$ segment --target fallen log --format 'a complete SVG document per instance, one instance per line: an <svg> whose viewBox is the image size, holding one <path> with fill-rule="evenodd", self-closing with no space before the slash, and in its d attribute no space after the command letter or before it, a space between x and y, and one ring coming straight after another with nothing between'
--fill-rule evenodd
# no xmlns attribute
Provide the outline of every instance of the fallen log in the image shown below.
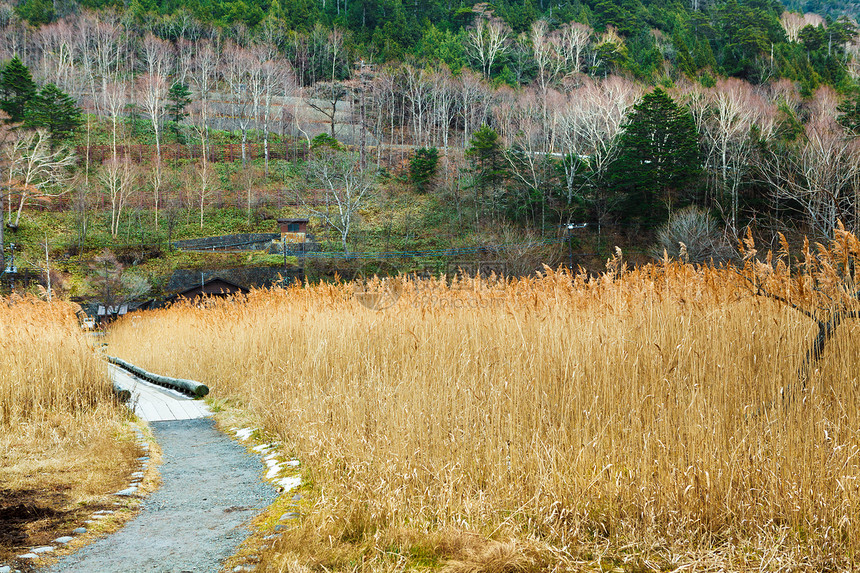
<svg viewBox="0 0 860 573"><path fill-rule="evenodd" d="M174 389L188 394L197 398L201 398L205 396L209 393L209 388L205 385L193 380L169 377L151 373L121 359L110 356L106 356L109 362L139 377L140 378L158 385Z"/></svg>

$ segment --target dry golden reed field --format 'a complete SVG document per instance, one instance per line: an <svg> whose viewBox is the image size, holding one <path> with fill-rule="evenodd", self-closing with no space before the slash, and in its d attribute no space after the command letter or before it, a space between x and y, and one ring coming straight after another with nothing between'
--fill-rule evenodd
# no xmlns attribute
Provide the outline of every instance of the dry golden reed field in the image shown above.
<svg viewBox="0 0 860 573"><path fill-rule="evenodd" d="M49 303L27 298L0 299L0 517L0 563L15 554L15 548L44 544L73 522L76 516L122 483L135 454L133 435L124 423L125 411L115 403L105 364L95 354L92 342L81 330L72 307L62 302Z"/></svg>
<svg viewBox="0 0 860 573"><path fill-rule="evenodd" d="M306 505L302 521L263 555L259 571L397 571L415 568L457 571L704 570L853 570L860 540L858 343L860 322L852 317L854 263L860 253L860 243L845 232L829 247L811 248L792 269L785 252L767 258L747 245L745 270L715 269L668 262L627 271L617 257L600 278L547 270L541 277L501 281L396 279L368 285L324 284L254 292L242 299L180 306L127 318L109 336L111 351L148 369L209 383L214 397L248 409L262 427L278 437L303 461ZM804 380L797 377L818 328L805 312L826 320L836 311L847 313Z"/></svg>

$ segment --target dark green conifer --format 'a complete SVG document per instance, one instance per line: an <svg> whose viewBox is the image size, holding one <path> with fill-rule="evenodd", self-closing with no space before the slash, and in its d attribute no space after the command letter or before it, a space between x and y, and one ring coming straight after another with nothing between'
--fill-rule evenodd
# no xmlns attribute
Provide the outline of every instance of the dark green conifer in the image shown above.
<svg viewBox="0 0 860 573"><path fill-rule="evenodd" d="M484 189L496 187L504 180L507 174L502 143L497 132L485 124L475 131L465 152L466 158L470 161L477 186Z"/></svg>
<svg viewBox="0 0 860 573"><path fill-rule="evenodd" d="M10 123L18 123L24 120L26 103L31 100L36 93L37 89L29 70L16 55L5 67L0 74L0 94L3 98L0 102L0 108L8 114Z"/></svg>
<svg viewBox="0 0 860 573"><path fill-rule="evenodd" d="M188 86L180 82L174 82L169 89L167 93L167 97L170 102L167 107L167 111L172 121L178 123L189 114L184 110L191 102L191 91Z"/></svg>
<svg viewBox="0 0 860 573"><path fill-rule="evenodd" d="M677 104L662 89L658 88L642 98L629 115L624 131L620 137L618 157L612 166L609 175L615 191L624 195L622 203L626 216L650 227L661 224L665 219L667 210L676 206L676 202L691 196L690 189L700 176L702 171L698 147L696 126L689 112Z"/></svg>
<svg viewBox="0 0 860 573"><path fill-rule="evenodd" d="M31 129L46 128L51 136L52 146L71 137L76 129L82 124L81 112L71 97L53 84L48 83L32 99L26 107L24 126Z"/></svg>
<svg viewBox="0 0 860 573"><path fill-rule="evenodd" d="M417 190L422 193L426 192L436 174L439 158L438 150L434 147L428 148L423 147L415 151L410 161L409 168L410 178Z"/></svg>
<svg viewBox="0 0 860 573"><path fill-rule="evenodd" d="M839 113L837 121L854 136L860 136L860 90L857 90L852 96L845 99L837 108Z"/></svg>

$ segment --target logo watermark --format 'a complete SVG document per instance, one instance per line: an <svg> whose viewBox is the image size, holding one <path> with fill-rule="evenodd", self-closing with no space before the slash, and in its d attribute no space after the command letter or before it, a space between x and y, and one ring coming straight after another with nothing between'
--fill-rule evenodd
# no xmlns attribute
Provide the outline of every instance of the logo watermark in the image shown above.
<svg viewBox="0 0 860 573"><path fill-rule="evenodd" d="M364 306L372 310L381 311L394 305L400 297L403 290L399 288L397 268L385 261L368 261L358 267L353 275L351 283L354 298Z"/></svg>

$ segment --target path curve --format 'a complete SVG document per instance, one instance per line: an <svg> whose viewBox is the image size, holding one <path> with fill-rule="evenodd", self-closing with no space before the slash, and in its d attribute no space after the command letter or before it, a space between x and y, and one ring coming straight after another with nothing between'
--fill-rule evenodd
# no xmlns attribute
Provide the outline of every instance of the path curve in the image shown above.
<svg viewBox="0 0 860 573"><path fill-rule="evenodd" d="M122 389L127 390L132 394L128 403L140 419L149 422L192 419L210 416L211 412L205 402L193 399L176 390L162 387L143 380L131 373L113 364L108 364L114 384Z"/></svg>
<svg viewBox="0 0 860 573"><path fill-rule="evenodd" d="M262 480L263 465L259 458L247 452L245 448L217 430L204 404L137 379L128 380L116 372L129 376L121 370L111 368L116 381L121 385L132 384L137 397L136 411L142 416L162 421L150 421L150 427L162 451L161 487L142 501L140 514L116 533L101 539L62 559L55 565L44 570L48 573L94 572L105 573L174 573L183 572L206 573L219 571L224 560L232 555L249 535L248 520L271 504L278 497L275 488Z"/></svg>

